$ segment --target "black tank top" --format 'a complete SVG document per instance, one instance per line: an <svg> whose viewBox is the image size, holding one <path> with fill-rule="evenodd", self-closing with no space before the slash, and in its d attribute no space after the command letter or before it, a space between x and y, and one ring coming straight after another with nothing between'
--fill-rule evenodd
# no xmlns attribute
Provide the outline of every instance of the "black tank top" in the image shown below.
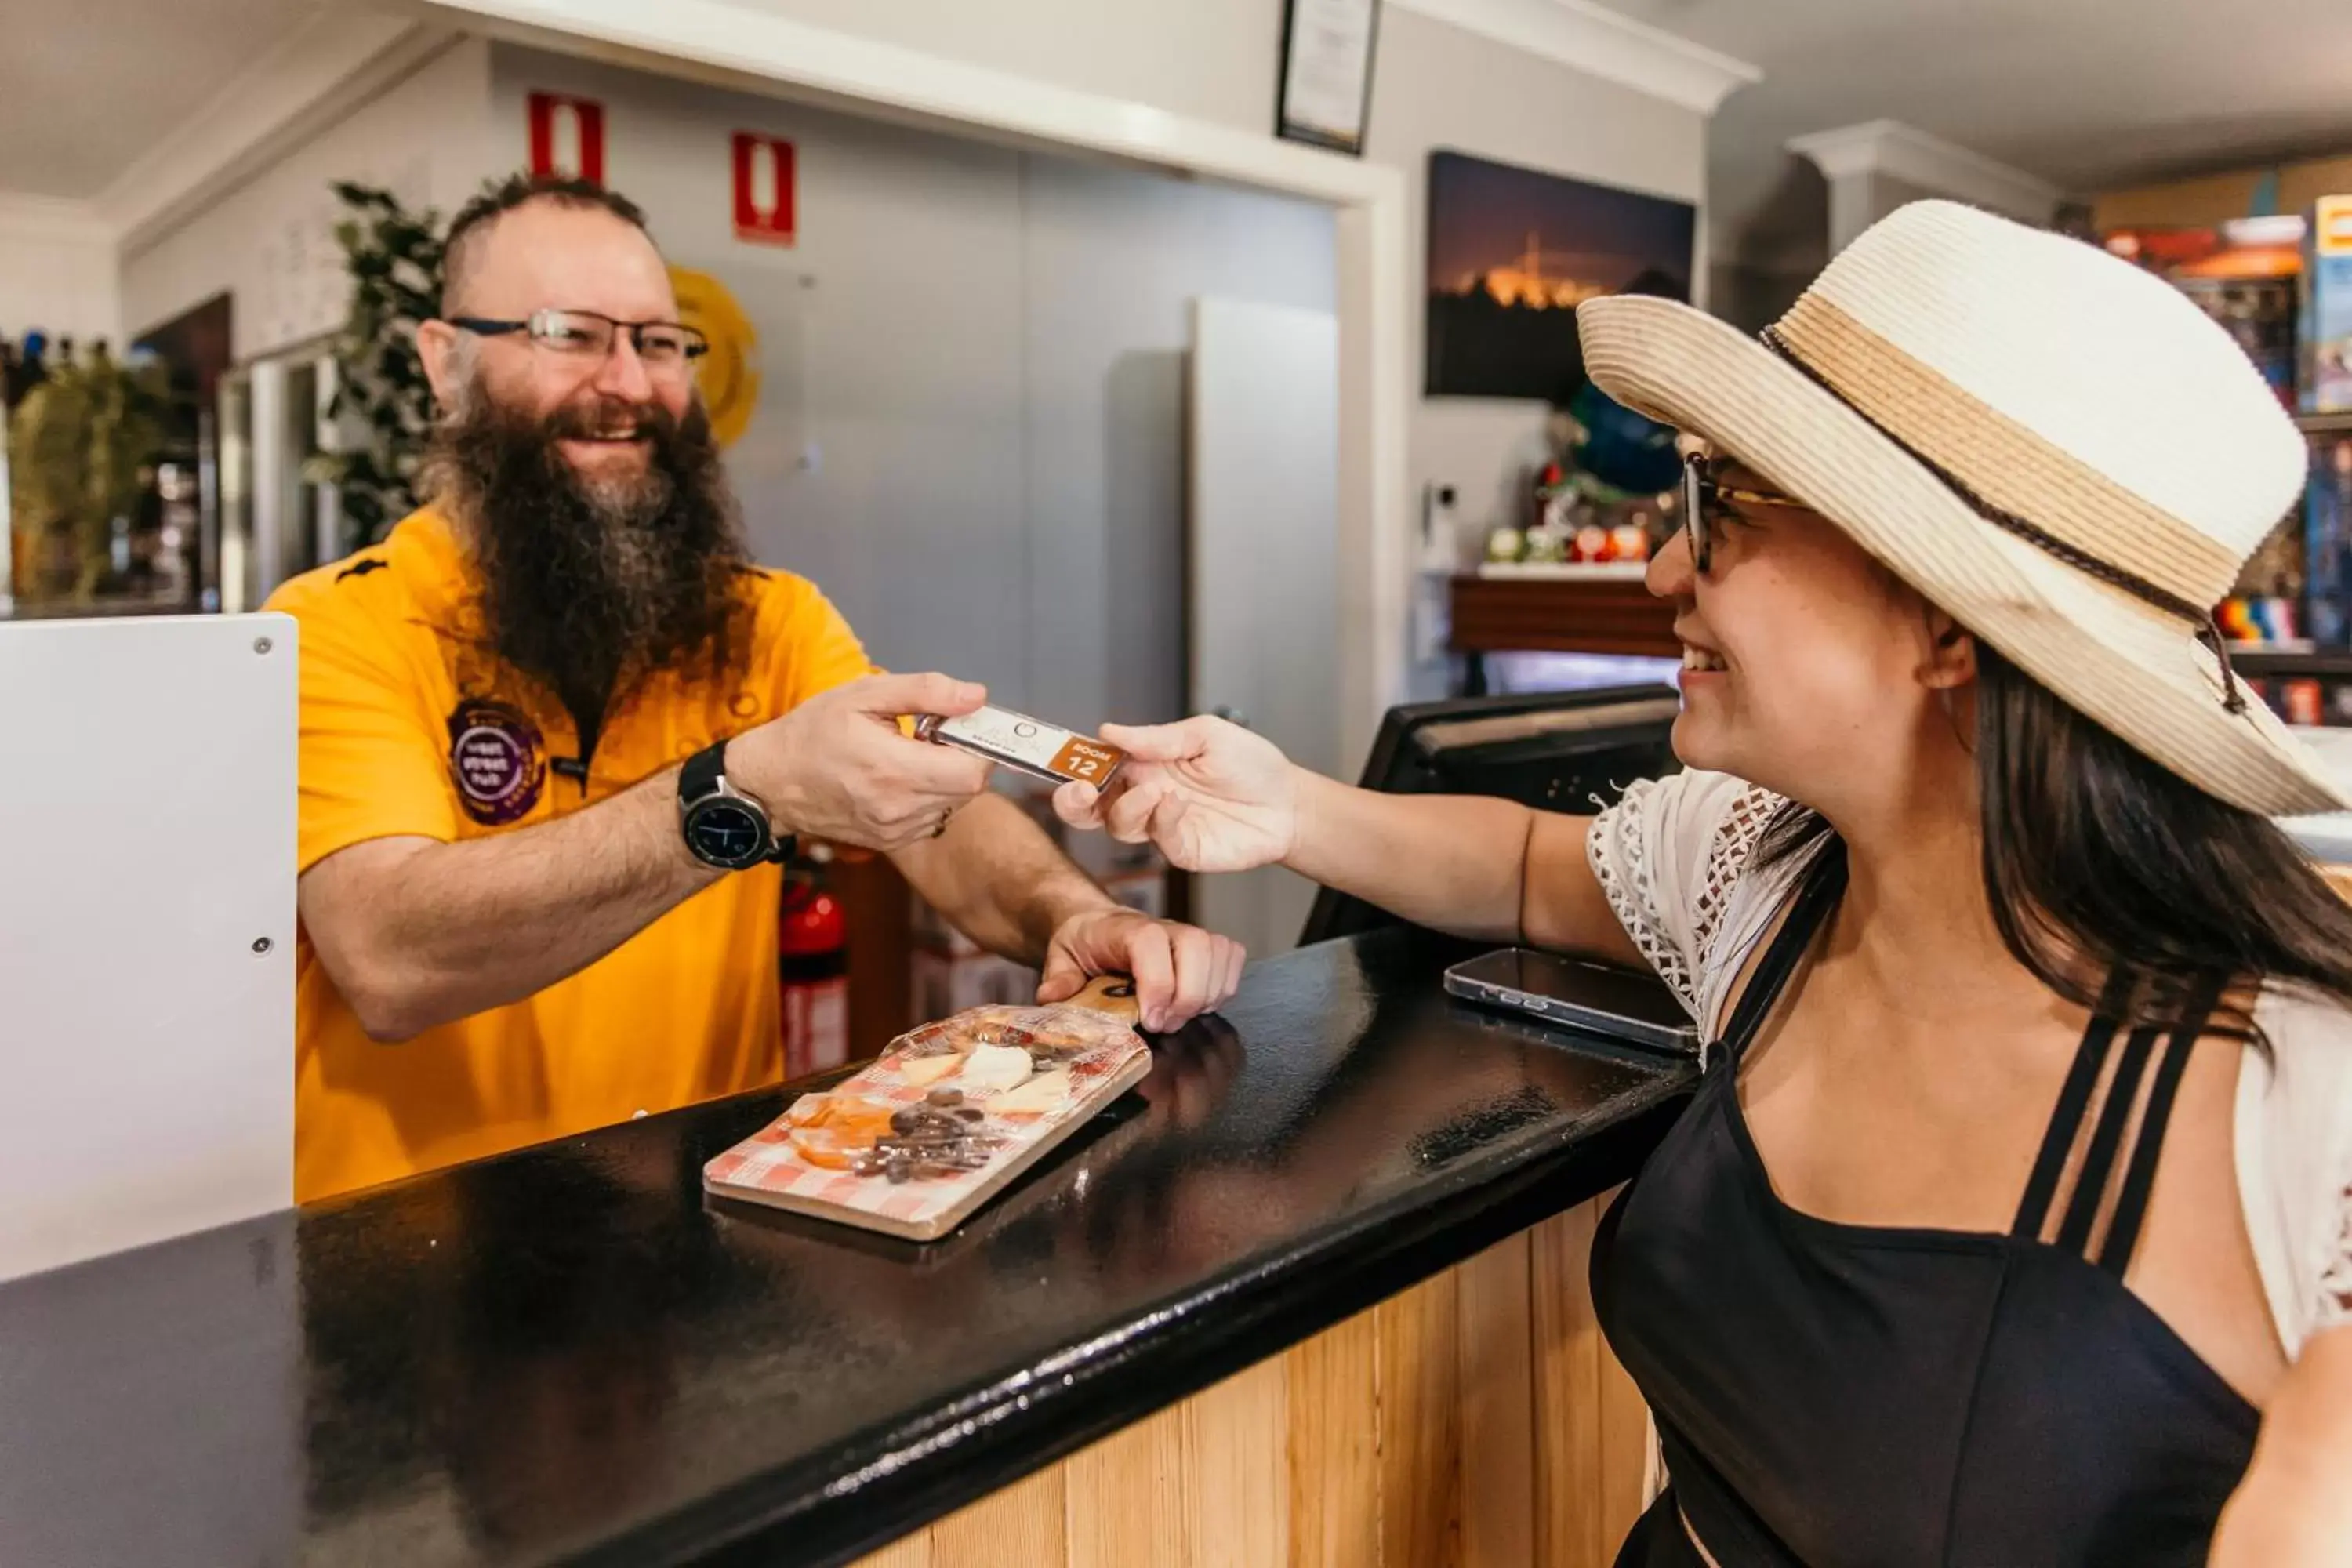
<svg viewBox="0 0 2352 1568"><path fill-rule="evenodd" d="M2133 1031L2115 1060L2117 1026L2096 1017L2086 1030L2009 1235L1839 1225L1795 1212L1772 1193L1736 1092L1740 1058L1844 889L1843 847L1832 840L1807 872L1789 918L1757 970L1694 1100L1596 1231L1591 1278L1600 1326L1653 1409L1671 1483L1622 1546L1618 1568L1697 1568L1678 1510L1723 1568L1771 1565L2011 1568L2047 1564L2202 1565L2220 1510L2251 1459L2259 1414L2121 1281L2141 1226L2175 1090L2221 985L2200 986L2173 1031ZM2041 1237L2099 1084L2109 1078L2054 1244Z"/></svg>

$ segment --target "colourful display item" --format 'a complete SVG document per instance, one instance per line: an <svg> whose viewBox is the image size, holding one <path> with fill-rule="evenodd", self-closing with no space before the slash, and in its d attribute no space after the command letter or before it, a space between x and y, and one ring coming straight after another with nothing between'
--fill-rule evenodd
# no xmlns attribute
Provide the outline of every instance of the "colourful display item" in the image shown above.
<svg viewBox="0 0 2352 1568"><path fill-rule="evenodd" d="M2176 268L2207 259L2223 248L2223 238L2218 227L2201 226L2146 226L2114 230L2104 236L2103 244L2109 253L2160 275L2169 276Z"/></svg>
<svg viewBox="0 0 2352 1568"><path fill-rule="evenodd" d="M2352 647L2352 438L2337 438L2318 446L2306 491L2305 512L2305 592L2308 635L2316 645L2326 647Z"/></svg>
<svg viewBox="0 0 2352 1568"><path fill-rule="evenodd" d="M2282 597L2240 597L2225 600L2217 612L2217 620L2225 638L2234 643L2271 647L2291 644L2298 640L2298 624L2294 602Z"/></svg>
<svg viewBox="0 0 2352 1568"><path fill-rule="evenodd" d="M2299 336L2301 405L2305 412L2321 413L2352 410L2352 195L2324 197L2315 204L2305 239L2305 261L2302 279Z"/></svg>

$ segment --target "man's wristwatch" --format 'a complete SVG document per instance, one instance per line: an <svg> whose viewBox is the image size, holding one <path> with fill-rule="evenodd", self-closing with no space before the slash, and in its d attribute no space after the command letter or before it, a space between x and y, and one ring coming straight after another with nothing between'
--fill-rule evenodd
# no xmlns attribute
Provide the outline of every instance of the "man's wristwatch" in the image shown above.
<svg viewBox="0 0 2352 1568"><path fill-rule="evenodd" d="M761 804L731 785L724 773L726 741L721 740L692 756L680 768L678 795L681 831L689 851L700 861L723 869L740 870L772 860L788 860L795 846L795 837L788 833L779 839Z"/></svg>

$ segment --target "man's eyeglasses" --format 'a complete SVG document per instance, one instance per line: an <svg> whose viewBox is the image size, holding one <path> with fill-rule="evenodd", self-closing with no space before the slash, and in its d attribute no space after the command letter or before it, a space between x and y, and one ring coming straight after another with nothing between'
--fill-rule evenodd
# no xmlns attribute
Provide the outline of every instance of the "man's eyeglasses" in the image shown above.
<svg viewBox="0 0 2352 1568"><path fill-rule="evenodd" d="M535 344L567 356L600 360L610 353L618 334L626 332L636 353L650 374L680 374L709 351L709 341L696 329L670 321L622 321L596 312L576 310L542 309L520 321L467 317L450 318L450 325L480 336L499 336L522 332Z"/></svg>
<svg viewBox="0 0 2352 1568"><path fill-rule="evenodd" d="M1706 574L1711 568L1712 545L1727 502L1757 506L1804 509L1809 503L1782 493L1725 486L1714 477L1719 463L1696 451L1685 454L1679 504L1682 524L1689 530L1694 564L1698 574Z"/></svg>

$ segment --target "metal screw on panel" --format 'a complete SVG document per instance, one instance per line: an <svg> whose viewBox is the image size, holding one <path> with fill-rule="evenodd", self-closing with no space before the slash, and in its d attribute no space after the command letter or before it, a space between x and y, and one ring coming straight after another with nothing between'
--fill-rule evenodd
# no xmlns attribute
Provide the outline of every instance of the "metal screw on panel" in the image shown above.
<svg viewBox="0 0 2352 1568"><path fill-rule="evenodd" d="M258 655L267 655L271 651L273 645L270 638L264 637L256 639L253 645L254 651Z"/></svg>
<svg viewBox="0 0 2352 1568"><path fill-rule="evenodd" d="M250 950L257 955L265 955L273 950L273 939L264 936L254 939Z"/></svg>

